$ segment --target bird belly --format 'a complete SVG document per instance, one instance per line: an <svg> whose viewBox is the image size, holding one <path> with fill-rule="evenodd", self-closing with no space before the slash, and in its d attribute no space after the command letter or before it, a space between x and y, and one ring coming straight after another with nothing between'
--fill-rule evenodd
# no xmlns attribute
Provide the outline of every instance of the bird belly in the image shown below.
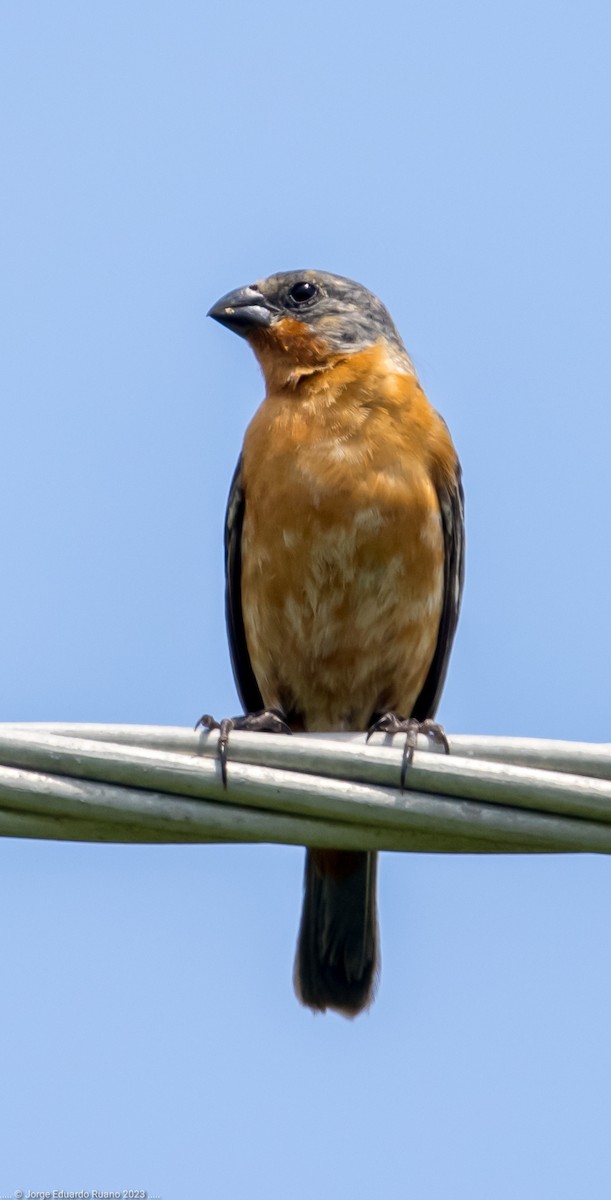
<svg viewBox="0 0 611 1200"><path fill-rule="evenodd" d="M428 672L436 647L443 596L443 539L436 493L426 474L409 479L397 495L397 480L393 480L392 497L385 500L382 489L363 489L362 482L315 494L292 487L290 503L282 487L264 489L254 505L246 507L242 541L242 600L246 638L253 668L265 706L282 708L295 728L314 730L366 729L375 712L393 710L409 717Z"/></svg>

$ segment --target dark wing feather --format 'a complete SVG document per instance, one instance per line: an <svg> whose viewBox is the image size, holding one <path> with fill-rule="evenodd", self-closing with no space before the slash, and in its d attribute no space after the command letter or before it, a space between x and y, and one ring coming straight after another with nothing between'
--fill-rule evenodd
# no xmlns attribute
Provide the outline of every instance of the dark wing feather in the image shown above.
<svg viewBox="0 0 611 1200"><path fill-rule="evenodd" d="M451 650L459 615L464 579L464 497L459 463L457 466L456 475L452 485L438 488L437 493L441 514L444 544L444 596L437 643L430 670L413 708L412 715L420 721L434 717L440 698L448 667Z"/></svg>
<svg viewBox="0 0 611 1200"><path fill-rule="evenodd" d="M231 660L235 683L245 712L255 712L261 710L264 706L251 663L247 646L243 617L241 591L241 576L242 564L241 545L245 503L245 496L241 476L242 460L240 456L232 481L227 504L225 530L226 610L226 619Z"/></svg>

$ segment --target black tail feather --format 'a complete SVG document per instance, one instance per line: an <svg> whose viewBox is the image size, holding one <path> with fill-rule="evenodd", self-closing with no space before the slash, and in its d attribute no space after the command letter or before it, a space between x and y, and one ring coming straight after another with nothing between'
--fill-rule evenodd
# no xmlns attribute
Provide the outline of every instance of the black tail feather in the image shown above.
<svg viewBox="0 0 611 1200"><path fill-rule="evenodd" d="M376 889L377 854L370 852L307 850L306 855L303 906L295 966L295 990L302 1003L319 1012L331 1008L351 1017L368 1007L373 998L378 970L378 943Z"/></svg>

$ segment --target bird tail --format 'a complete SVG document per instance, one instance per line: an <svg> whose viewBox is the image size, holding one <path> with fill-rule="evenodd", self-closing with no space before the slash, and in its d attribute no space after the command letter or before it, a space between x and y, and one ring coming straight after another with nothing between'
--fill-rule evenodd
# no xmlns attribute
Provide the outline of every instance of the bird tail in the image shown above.
<svg viewBox="0 0 611 1200"><path fill-rule="evenodd" d="M316 1011L334 1009L350 1018L369 1006L373 998L378 972L378 939L376 893L377 853L372 852L348 851L306 850L303 906L294 973L295 990L302 1003Z"/></svg>

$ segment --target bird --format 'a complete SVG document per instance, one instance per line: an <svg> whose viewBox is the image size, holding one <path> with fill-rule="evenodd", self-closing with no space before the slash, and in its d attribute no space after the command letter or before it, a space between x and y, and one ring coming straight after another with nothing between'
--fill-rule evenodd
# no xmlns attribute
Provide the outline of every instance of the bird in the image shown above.
<svg viewBox="0 0 611 1200"><path fill-rule="evenodd" d="M340 731L406 733L402 786L420 729L448 746L442 729L434 722L458 620L464 580L464 501L460 463L446 423L428 401L397 328L384 304L369 289L341 275L309 269L278 273L227 293L211 307L208 316L246 340L260 363L266 396L249 424L229 492L225 523L226 617L232 668L245 715L220 721L208 714L200 719L203 728L220 730L219 753L225 782L228 739L233 728L282 733ZM306 848L303 903L294 972L297 998L316 1013L331 1010L351 1018L371 1006L380 972L375 852L320 849Z"/></svg>

